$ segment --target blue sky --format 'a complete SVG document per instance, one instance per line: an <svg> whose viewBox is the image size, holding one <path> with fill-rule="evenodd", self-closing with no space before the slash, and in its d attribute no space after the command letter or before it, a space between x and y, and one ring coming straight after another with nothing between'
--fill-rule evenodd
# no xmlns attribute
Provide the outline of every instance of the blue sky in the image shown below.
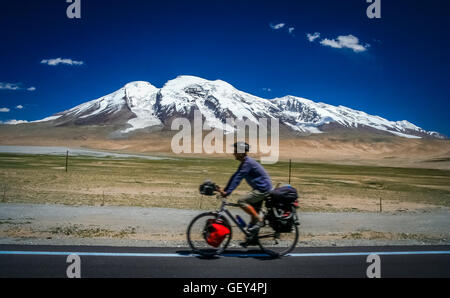
<svg viewBox="0 0 450 298"><path fill-rule="evenodd" d="M381 0L381 19L369 19L366 14L368 3L364 0L252 1L248 0L206 1L161 1L141 0L117 1L81 0L81 19L68 19L66 13L67 3L63 0L39 1L1 1L0 24L2 30L0 46L0 121L17 120L36 120L115 91L128 82L136 80L148 81L158 87L179 75L194 75L213 80L221 79L246 92L266 98L273 98L290 94L335 105L343 105L392 120L407 120L427 130L434 130L450 136L449 110L450 74L449 10L444 1L431 1Z"/></svg>

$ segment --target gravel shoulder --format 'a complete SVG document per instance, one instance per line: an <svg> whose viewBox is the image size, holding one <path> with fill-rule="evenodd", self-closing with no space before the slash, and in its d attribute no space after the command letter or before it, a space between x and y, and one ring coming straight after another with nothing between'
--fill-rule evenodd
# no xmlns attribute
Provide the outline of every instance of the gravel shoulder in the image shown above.
<svg viewBox="0 0 450 298"><path fill-rule="evenodd" d="M41 244L64 245L103 245L126 246L162 246L183 247L187 246L185 233L190 220L205 210L188 210L178 209L110 206L79 206L1 203L0 208L0 244ZM301 233L300 246L396 245L450 244L450 210L445 208L430 211L389 213L349 212L324 213L318 212L299 212L301 223L300 229ZM233 208L232 212L247 218L240 210Z"/></svg>

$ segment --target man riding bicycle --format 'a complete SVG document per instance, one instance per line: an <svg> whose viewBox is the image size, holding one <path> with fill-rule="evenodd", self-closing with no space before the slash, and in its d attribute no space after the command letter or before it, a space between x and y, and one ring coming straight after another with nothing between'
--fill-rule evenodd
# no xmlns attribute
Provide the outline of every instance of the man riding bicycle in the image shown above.
<svg viewBox="0 0 450 298"><path fill-rule="evenodd" d="M224 189L218 187L219 193L224 197L229 196L237 187L244 178L252 188L252 191L237 201L238 203L245 212L250 215L252 219L248 231L255 235L264 224L263 220L255 208L260 208L264 199L266 199L270 194L272 187L271 179L263 167L253 159L247 155L249 151L249 145L244 142L238 142L234 144L234 155L236 160L240 161L240 164L237 170L231 177L227 185Z"/></svg>

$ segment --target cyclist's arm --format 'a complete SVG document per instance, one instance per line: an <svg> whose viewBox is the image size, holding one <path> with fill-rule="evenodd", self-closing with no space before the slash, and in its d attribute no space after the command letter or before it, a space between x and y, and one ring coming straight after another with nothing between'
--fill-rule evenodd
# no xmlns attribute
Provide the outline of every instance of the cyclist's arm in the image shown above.
<svg viewBox="0 0 450 298"><path fill-rule="evenodd" d="M230 195L237 187L239 185L243 178L245 178L249 173L251 169L251 165L246 162L243 162L238 169L233 175L230 179L227 185L224 190L226 196Z"/></svg>

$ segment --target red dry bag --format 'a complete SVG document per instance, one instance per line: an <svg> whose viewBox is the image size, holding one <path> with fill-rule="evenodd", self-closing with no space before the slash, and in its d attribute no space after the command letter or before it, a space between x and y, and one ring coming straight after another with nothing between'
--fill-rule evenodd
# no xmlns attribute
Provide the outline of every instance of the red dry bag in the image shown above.
<svg viewBox="0 0 450 298"><path fill-rule="evenodd" d="M205 238L207 243L212 246L215 247L219 247L220 245L226 237L226 236L230 234L230 229L226 226L224 225L223 221L219 220L210 219L208 221L206 229L207 233Z"/></svg>

